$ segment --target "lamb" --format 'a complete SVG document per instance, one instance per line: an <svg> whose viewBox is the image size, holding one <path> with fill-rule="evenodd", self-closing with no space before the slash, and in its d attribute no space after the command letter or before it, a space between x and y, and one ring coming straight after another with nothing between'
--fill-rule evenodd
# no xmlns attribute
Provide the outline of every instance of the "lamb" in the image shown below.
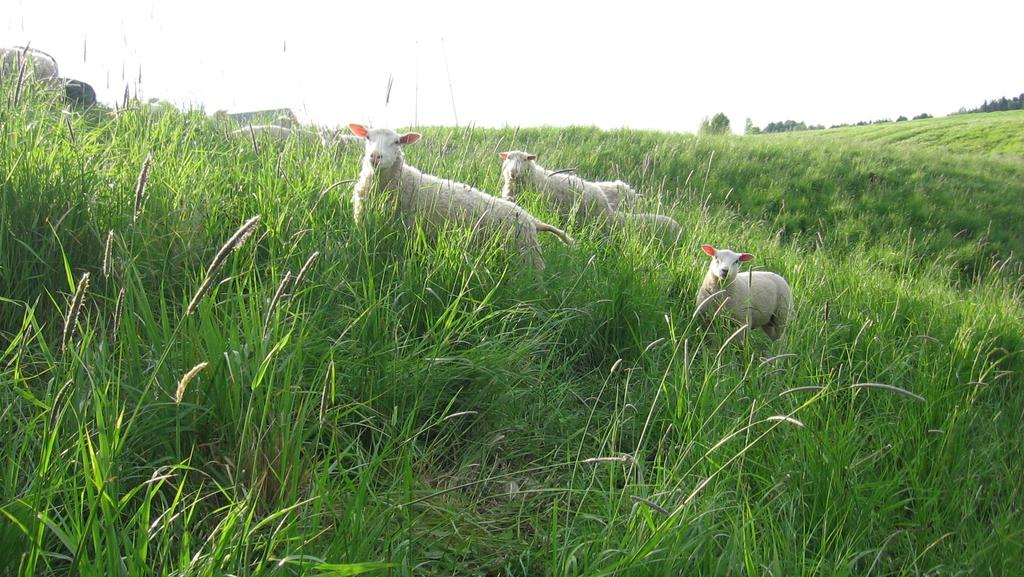
<svg viewBox="0 0 1024 577"><path fill-rule="evenodd" d="M662 240L667 241L673 244L677 243L682 234L682 228L676 220L666 215L650 213L614 212L614 222L621 225L632 225L647 229Z"/></svg>
<svg viewBox="0 0 1024 577"><path fill-rule="evenodd" d="M322 144L327 147L335 145L339 146L339 148L344 149L357 146L363 148L363 138L349 134L342 134L340 130L326 129L321 129L319 133Z"/></svg>
<svg viewBox="0 0 1024 577"><path fill-rule="evenodd" d="M229 136L235 138L250 138L254 134L258 139L261 135L265 135L272 140L276 142L283 142L289 139L295 131L287 127L276 125L252 125L229 132Z"/></svg>
<svg viewBox="0 0 1024 577"><path fill-rule="evenodd" d="M534 187L544 200L552 209L565 218L577 216L586 222L601 219L612 220L614 211L608 201L602 188L575 175L550 171L535 162L536 155L521 151L509 151L498 154L503 161L502 170L504 181L501 198L515 203L524 185L528 183Z"/></svg>
<svg viewBox="0 0 1024 577"><path fill-rule="evenodd" d="M596 185L601 188L612 210L621 211L632 210L640 195L628 184L620 180L610 181L595 182Z"/></svg>
<svg viewBox="0 0 1024 577"><path fill-rule="evenodd" d="M539 270L544 268L537 232L551 232L567 245L574 242L565 232L536 218L514 202L490 195L465 184L423 173L411 165L406 164L401 147L419 141L422 135L414 132L403 134L385 128L369 129L359 124L349 124L350 130L365 141L364 156L359 180L354 187L352 199L355 219L360 222L364 204L374 196L391 189L397 193L397 207L400 215L407 221L415 219L436 230L448 222L454 222L472 229L478 240L502 232L511 232L517 249L526 261Z"/></svg>
<svg viewBox="0 0 1024 577"><path fill-rule="evenodd" d="M655 214L619 212L616 207L633 204L638 195L630 186L622 181L590 182L577 176L548 170L536 163L536 155L520 151L509 151L498 154L503 160L502 170L504 181L502 197L509 200L516 201L524 185L529 184L536 188L547 204L565 218L576 216L588 221L598 220L613 225L637 225L651 229L657 236L675 241L681 235L681 226L669 216Z"/></svg>
<svg viewBox="0 0 1024 577"><path fill-rule="evenodd" d="M721 305L736 319L747 324L740 334L756 329L761 329L773 340L777 340L783 336L793 306L791 289L785 279L777 274L766 271L749 271L743 274L739 273L740 263L752 260L754 256L748 253L739 253L726 249L718 249L706 244L701 249L712 258L709 269L697 294L697 311L703 312L714 310Z"/></svg>
<svg viewBox="0 0 1024 577"><path fill-rule="evenodd" d="M26 47L14 47L12 48L0 48L0 76L8 74L20 74L20 69L24 64L26 72L25 77L43 81L56 81L58 77L58 68L56 60L48 54L40 50Z"/></svg>

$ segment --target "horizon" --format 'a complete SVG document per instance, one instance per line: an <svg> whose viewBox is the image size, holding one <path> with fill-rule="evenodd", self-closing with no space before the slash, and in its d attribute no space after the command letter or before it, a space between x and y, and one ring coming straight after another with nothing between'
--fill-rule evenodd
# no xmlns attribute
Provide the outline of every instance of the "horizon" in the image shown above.
<svg viewBox="0 0 1024 577"><path fill-rule="evenodd" d="M856 9L832 8L801 0L773 8L738 1L711 6L669 8L644 0L630 5L631 10L595 9L577 3L550 5L525 0L515 5L389 3L394 22L386 29L375 23L380 13L364 3L323 10L301 1L284 10L252 10L243 5L112 1L102 7L19 0L5 18L5 46L28 45L54 55L62 75L90 83L105 105L121 101L126 87L141 100L162 99L182 108L235 112L290 107L301 122L335 127L357 122L383 126L473 125L483 127L579 125L696 133L702 120L724 112L734 133L742 133L747 117L758 127L788 120L826 126L928 114L940 117L994 98L1016 96L1023 88L1006 71L1015 69L1016 28L1024 7L1004 1L978 5L910 3L892 6L870 1Z"/></svg>

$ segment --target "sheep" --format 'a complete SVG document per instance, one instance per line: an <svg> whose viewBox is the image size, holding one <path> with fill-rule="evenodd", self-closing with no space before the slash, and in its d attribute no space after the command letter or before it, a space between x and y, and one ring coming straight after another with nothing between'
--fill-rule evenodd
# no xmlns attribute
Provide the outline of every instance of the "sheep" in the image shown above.
<svg viewBox="0 0 1024 577"><path fill-rule="evenodd" d="M20 69L24 64L26 72L25 77L43 81L56 81L58 77L58 68L56 60L50 55L40 50L26 47L14 47L12 48L0 48L0 76L11 73L20 75Z"/></svg>
<svg viewBox="0 0 1024 577"><path fill-rule="evenodd" d="M602 188L575 175L550 171L535 162L536 155L520 151L500 152L499 157L503 160L502 171L504 182L501 198L512 202L516 202L524 184L529 183L534 187L548 206L565 218L576 216L586 221L601 219L609 220L613 219L613 210L608 201Z"/></svg>
<svg viewBox="0 0 1024 577"><path fill-rule="evenodd" d="M555 234L565 245L574 242L564 231L541 221L513 202L487 194L468 185L426 174L405 162L402 146L417 142L422 136L414 132L403 134L384 128L369 129L359 124L349 124L350 131L366 141L361 172L352 194L355 222L360 222L364 204L372 197L387 189L397 193L397 209L408 224L413 218L436 230L449 221L471 228L478 240L504 230L512 232L519 254L537 270L543 269L544 265L537 236L539 231Z"/></svg>
<svg viewBox="0 0 1024 577"><path fill-rule="evenodd" d="M614 181L603 181L593 183L601 188L612 210L621 211L632 210L640 195L628 184L620 180Z"/></svg>
<svg viewBox="0 0 1024 577"><path fill-rule="evenodd" d="M726 249L717 249L710 245L704 244L701 249L712 258L708 271L697 294L697 312L704 312L723 306L734 318L746 324L739 334L744 334L750 330L761 329L773 340L777 340L783 336L793 306L791 288L784 278L772 272L764 271L751 271L739 274L740 263L752 260L754 256L748 253L739 253Z"/></svg>
<svg viewBox="0 0 1024 577"><path fill-rule="evenodd" d="M65 101L72 105L86 107L95 105L97 101L95 91L91 85L83 81L66 78L59 78L58 81L63 85L65 93Z"/></svg>
<svg viewBox="0 0 1024 577"><path fill-rule="evenodd" d="M265 135L272 140L278 142L283 142L289 139L295 131L285 126L273 125L252 125L229 132L229 136L235 138L250 138L254 134L258 139L261 135Z"/></svg>
<svg viewBox="0 0 1024 577"><path fill-rule="evenodd" d="M321 141L325 146L338 145L343 148L354 146L363 147L364 139L360 137L350 134L342 134L340 130L326 129L319 130Z"/></svg>
<svg viewBox="0 0 1024 577"><path fill-rule="evenodd" d="M627 184L621 181L589 182L577 176L548 170L536 163L536 155L520 151L509 151L498 154L503 161L502 170L504 181L502 197L515 202L524 184L528 183L534 186L549 206L565 218L576 215L588 221L598 220L614 225L638 225L649 228L657 235L675 241L681 233L681 228L675 220L665 215L619 212L615 207L633 203L637 196L636 192ZM608 196L609 191L614 199L614 205Z"/></svg>
<svg viewBox="0 0 1024 577"><path fill-rule="evenodd" d="M614 212L613 223L621 225L631 225L647 229L662 240L675 244L682 235L682 228L676 220L666 215L651 213Z"/></svg>

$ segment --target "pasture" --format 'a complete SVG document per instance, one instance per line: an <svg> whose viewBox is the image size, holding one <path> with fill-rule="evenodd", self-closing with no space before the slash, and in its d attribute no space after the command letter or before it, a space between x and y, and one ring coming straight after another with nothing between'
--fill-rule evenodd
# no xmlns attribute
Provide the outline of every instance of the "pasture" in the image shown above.
<svg viewBox="0 0 1024 577"><path fill-rule="evenodd" d="M641 191L643 208L672 215L684 228L681 243L669 247L633 228L612 232L559 220L528 197L522 202L536 215L566 227L575 245L542 238L546 270L530 271L500 245L470 246L467 232L453 228L435 239L370 211L357 227L349 199L362 151L326 148L318 143L227 140L225 126L202 114L136 104L116 115L65 113L53 94L0 85L0 411L0 573L30 575L921 575L1011 575L1024 565L1024 397L1020 388L1024 343L1021 271L1024 170L1020 148L997 137L959 138L959 129L997 134L1024 114L977 115L811 133L714 138L627 130L427 128L406 159L423 170L499 193L501 150L531 150L549 169L574 168L584 178L622 178ZM707 265L701 243L754 253L754 265L783 274L792 286L796 309L785 338L773 343L760 333L734 346L723 346L733 327L723 320L707 328L693 318L694 299Z"/></svg>

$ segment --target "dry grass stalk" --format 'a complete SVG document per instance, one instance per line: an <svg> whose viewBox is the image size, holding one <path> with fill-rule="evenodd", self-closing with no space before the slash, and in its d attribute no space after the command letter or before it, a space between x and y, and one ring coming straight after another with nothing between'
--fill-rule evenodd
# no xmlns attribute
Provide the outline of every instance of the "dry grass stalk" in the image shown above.
<svg viewBox="0 0 1024 577"><path fill-rule="evenodd" d="M133 223L137 221L143 206L146 186L148 181L150 166L152 159L152 153L148 153L140 172L135 191L135 199L133 219Z"/></svg>
<svg viewBox="0 0 1024 577"><path fill-rule="evenodd" d="M70 120L69 116L64 116L65 123L68 133L70 142L75 146L77 146L77 140L72 126Z"/></svg>
<svg viewBox="0 0 1024 577"><path fill-rule="evenodd" d="M298 289L312 265L319 256L320 252L315 250L307 259L296 276L293 286L293 292L297 291Z"/></svg>
<svg viewBox="0 0 1024 577"><path fill-rule="evenodd" d="M771 422L786 422L799 427L803 428L804 424L800 421L792 417L784 415L775 415L773 416L769 416L764 420Z"/></svg>
<svg viewBox="0 0 1024 577"><path fill-rule="evenodd" d="M18 60L19 74L13 101L15 107L19 104L25 78L25 74L27 66L27 52L29 48L27 45L19 56Z"/></svg>
<svg viewBox="0 0 1024 577"><path fill-rule="evenodd" d="M556 175L568 173L574 173L578 170L575 166L570 168L562 169L554 171L547 176L550 178Z"/></svg>
<svg viewBox="0 0 1024 577"><path fill-rule="evenodd" d="M66 316L62 334L61 350L63 351L72 340L76 329L79 316L83 307L85 296L89 286L89 273L85 271L76 285L76 289L74 293Z"/></svg>
<svg viewBox="0 0 1024 577"><path fill-rule="evenodd" d="M212 287L216 274L223 265L229 255L243 244L254 231L261 217L257 215L244 222L220 249L211 262L206 272L205 278L186 309L185 316L191 314L201 300Z"/></svg>
<svg viewBox="0 0 1024 577"><path fill-rule="evenodd" d="M636 495L630 495L630 498L635 501L643 504L655 511L664 515L670 515L670 511L669 511L660 505L650 500L640 496Z"/></svg>
<svg viewBox="0 0 1024 577"><path fill-rule="evenodd" d="M105 245L102 272L105 278L109 278L111 270L111 261L112 245L114 234L113 228L108 233Z"/></svg>
<svg viewBox="0 0 1024 577"><path fill-rule="evenodd" d="M858 383L850 386L853 388L874 388L888 390L911 398L920 402L926 402L926 399L922 396L902 388L887 384L879 383Z"/></svg>
<svg viewBox="0 0 1024 577"><path fill-rule="evenodd" d="M616 462L629 462L633 459L628 455L623 455L615 457L597 457L585 459L580 462L586 464L615 463Z"/></svg>
<svg viewBox="0 0 1024 577"><path fill-rule="evenodd" d="M125 289L123 286L119 291L115 305L113 322L112 333L115 339L116 338L122 317L125 298Z"/></svg>
<svg viewBox="0 0 1024 577"><path fill-rule="evenodd" d="M175 403L180 404L189 383L198 373L208 366L208 363L204 361L199 363L186 373L180 380L176 388L175 395Z"/></svg>
<svg viewBox="0 0 1024 577"><path fill-rule="evenodd" d="M292 279L291 271L286 271L278 287L273 296L268 308L263 327L264 339L268 333L270 322L273 317L278 305L286 296L286 291L288 286Z"/></svg>
<svg viewBox="0 0 1024 577"><path fill-rule="evenodd" d="M249 131L251 138L252 145L256 156L259 156L259 149L254 129L250 122L249 127Z"/></svg>

